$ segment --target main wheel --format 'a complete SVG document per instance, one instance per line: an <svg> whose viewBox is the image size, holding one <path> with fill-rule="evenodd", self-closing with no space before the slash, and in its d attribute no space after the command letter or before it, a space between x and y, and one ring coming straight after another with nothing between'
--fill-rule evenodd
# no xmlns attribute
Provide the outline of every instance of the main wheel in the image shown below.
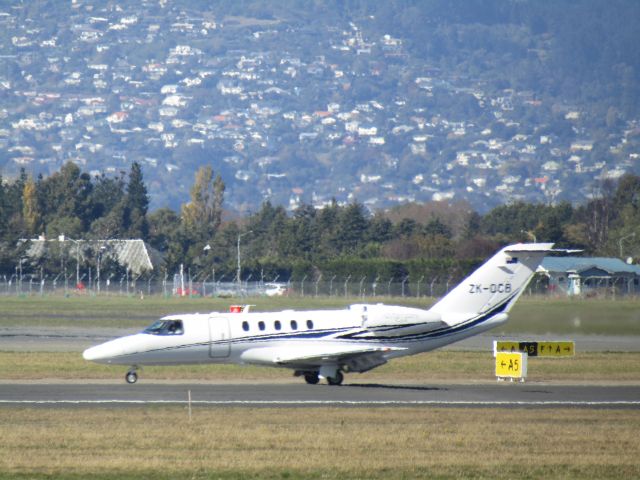
<svg viewBox="0 0 640 480"><path fill-rule="evenodd" d="M136 383L138 379L138 376L136 372L134 371L130 371L126 374L125 378L127 383L132 384Z"/></svg>
<svg viewBox="0 0 640 480"><path fill-rule="evenodd" d="M327 381L329 385L341 385L344 379L344 376L342 372L338 370L335 375L334 377L327 377Z"/></svg>
<svg viewBox="0 0 640 480"><path fill-rule="evenodd" d="M306 383L313 385L317 384L319 381L319 377L318 372L305 372L304 376Z"/></svg>

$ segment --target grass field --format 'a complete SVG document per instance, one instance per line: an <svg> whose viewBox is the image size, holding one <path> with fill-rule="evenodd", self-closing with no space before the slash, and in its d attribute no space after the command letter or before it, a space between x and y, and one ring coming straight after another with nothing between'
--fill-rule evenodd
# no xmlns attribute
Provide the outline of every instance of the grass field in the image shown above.
<svg viewBox="0 0 640 480"><path fill-rule="evenodd" d="M232 302L228 299L145 297L34 297L0 297L0 328L72 328L89 331L93 328L142 328L163 315L180 312L226 311ZM640 337L640 302L634 299L620 300L579 300L524 297L515 307L506 326L492 332L498 335L535 334L628 335ZM436 351L421 355L399 359L364 375L348 375L348 382L387 382L490 381L493 377L493 358L490 352L458 352ZM596 353L582 352L579 344L577 357L568 359L530 359L529 381L601 382L640 381L640 353ZM31 379L120 379L123 368L100 366L83 361L79 353L7 352L0 351L0 379L8 380ZM154 368L145 368L141 375L143 379L223 381L237 380L258 381L291 381L291 373L287 370L216 365ZM261 297L247 300L257 310L340 308L359 300L334 297L304 298L273 298ZM425 307L432 303L430 299L390 298L384 302Z"/></svg>
<svg viewBox="0 0 640 480"><path fill-rule="evenodd" d="M23 327L141 328L157 318L166 314L218 311L226 311L231 303L246 303L254 305L253 310L269 311L287 309L318 309L341 308L352 303L363 302L363 299L335 297L284 297L276 298L262 297L239 300L211 298L117 297L0 297L0 327ZM616 335L640 335L640 300L632 299L609 300L599 299L574 300L565 298L553 299L542 297L522 297L512 311L509 322L495 334L534 333ZM427 307L433 303L433 299L397 298L378 298L372 301L421 307Z"/></svg>
<svg viewBox="0 0 640 480"><path fill-rule="evenodd" d="M396 359L383 366L364 374L347 374L345 383L419 383L423 384L445 382L494 382L494 358L490 352L439 351ZM529 358L528 382L551 382L574 383L594 382L601 383L640 383L640 353L598 353L578 352L576 357L563 359ZM78 352L0 352L0 380L107 380L122 381L127 367L97 365L84 360ZM146 367L140 372L141 382L156 380L182 381L225 382L251 381L258 382L302 382L299 378L293 378L291 370L262 367L223 365L190 365L165 367Z"/></svg>
<svg viewBox="0 0 640 480"><path fill-rule="evenodd" d="M208 479L264 478L269 479L311 479L507 478L530 479L548 478L613 479L640 477L637 433L640 428L640 412L636 410L528 410L388 408L356 409L276 409L196 408L190 423L183 407L157 408L103 409L0 409L0 477L11 479L85 479Z"/></svg>
<svg viewBox="0 0 640 480"><path fill-rule="evenodd" d="M0 479L241 479L314 479L505 478L534 479L576 478L587 479L640 478L637 433L640 427L640 410L577 409L335 408L283 409L195 407L191 423L184 407L92 408L36 408L0 407ZM26 298L0 297L0 328L139 328L168 313L227 310L230 300L158 298L34 297ZM508 326L495 334L572 334L640 335L639 301L577 301L524 298L515 308ZM400 359L362 375L348 375L346 382L385 383L494 382L492 352L437 351ZM100 366L84 361L79 352L48 352L0 351L0 388L11 388L12 380L122 380L125 368ZM640 382L640 353L584 353L578 348L577 356L569 359L529 359L529 382ZM140 381L168 380L201 381L296 381L288 370L231 366L182 366L143 369ZM262 298L250 300L258 310L337 308L359 300L338 298ZM430 300L385 299L385 303L427 306Z"/></svg>

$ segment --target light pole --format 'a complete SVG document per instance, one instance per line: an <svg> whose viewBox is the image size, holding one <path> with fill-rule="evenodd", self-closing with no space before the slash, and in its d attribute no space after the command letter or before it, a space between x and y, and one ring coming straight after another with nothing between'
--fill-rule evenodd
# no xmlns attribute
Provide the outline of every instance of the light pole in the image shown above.
<svg viewBox="0 0 640 480"><path fill-rule="evenodd" d="M79 265L79 247L80 241L69 238L63 234L58 236L58 241L60 242L64 242L67 240L74 242L76 246L76 287L77 289L80 282Z"/></svg>
<svg viewBox="0 0 640 480"><path fill-rule="evenodd" d="M236 281L239 287L241 284L241 263L240 242L242 237L252 233L252 231L249 231L244 233L238 234L237 239L237 276Z"/></svg>
<svg viewBox="0 0 640 480"><path fill-rule="evenodd" d="M100 285L101 265L101 260L103 252L107 249L106 248L103 244L103 246L100 246L98 253L97 264L97 292L100 293Z"/></svg>

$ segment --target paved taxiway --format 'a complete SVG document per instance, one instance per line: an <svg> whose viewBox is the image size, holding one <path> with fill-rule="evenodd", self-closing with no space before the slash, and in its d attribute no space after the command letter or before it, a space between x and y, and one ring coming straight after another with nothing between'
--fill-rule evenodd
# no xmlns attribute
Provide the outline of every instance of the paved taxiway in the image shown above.
<svg viewBox="0 0 640 480"><path fill-rule="evenodd" d="M288 384L230 384L146 383L142 381L136 385L93 383L0 383L0 406L123 406L146 405L187 405L190 391L192 405L267 407L360 406L427 406L450 407L522 407L640 408L640 385L608 385L504 384L391 385L355 384L332 387L324 385Z"/></svg>
<svg viewBox="0 0 640 480"><path fill-rule="evenodd" d="M9 351L80 352L89 347L125 335L137 333L139 329L92 328L64 327L0 327L0 351ZM493 340L524 340L529 339L557 341L562 340L575 340L578 351L585 352L640 352L640 342L637 336L631 335L531 335L523 334L516 337L498 337L490 333L486 333L443 347L446 350L485 351L493 351Z"/></svg>

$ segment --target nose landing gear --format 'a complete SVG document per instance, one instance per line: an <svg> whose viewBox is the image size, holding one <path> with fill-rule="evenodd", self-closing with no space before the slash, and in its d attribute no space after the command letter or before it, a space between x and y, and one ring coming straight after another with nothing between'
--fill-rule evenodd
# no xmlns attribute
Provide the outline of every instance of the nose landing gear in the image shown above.
<svg viewBox="0 0 640 480"><path fill-rule="evenodd" d="M125 377L126 382L130 384L133 384L137 382L138 378L137 369L136 367L132 367L127 373Z"/></svg>

